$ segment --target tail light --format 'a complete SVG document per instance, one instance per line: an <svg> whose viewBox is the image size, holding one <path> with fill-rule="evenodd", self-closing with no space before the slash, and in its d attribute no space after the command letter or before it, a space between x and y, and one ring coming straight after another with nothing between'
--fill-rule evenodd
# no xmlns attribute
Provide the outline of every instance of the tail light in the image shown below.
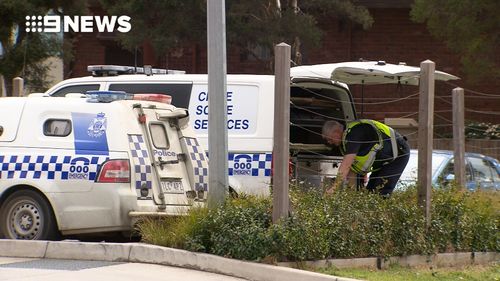
<svg viewBox="0 0 500 281"><path fill-rule="evenodd" d="M294 165L294 164L291 158L290 158L288 163L289 177L293 177ZM274 154L271 160L271 176L275 175L274 174Z"/></svg>
<svg viewBox="0 0 500 281"><path fill-rule="evenodd" d="M97 178L97 182L104 183L126 183L130 182L130 165L128 160L109 160L102 164L99 174Z"/></svg>

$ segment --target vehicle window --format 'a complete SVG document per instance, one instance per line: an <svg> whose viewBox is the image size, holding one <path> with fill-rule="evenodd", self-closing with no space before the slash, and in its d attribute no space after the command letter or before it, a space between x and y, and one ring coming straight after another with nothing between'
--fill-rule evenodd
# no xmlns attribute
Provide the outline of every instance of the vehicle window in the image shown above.
<svg viewBox="0 0 500 281"><path fill-rule="evenodd" d="M446 184L448 175L454 175L454 159L451 159L450 161L443 170L442 174L440 176L439 174L438 182L441 184Z"/></svg>
<svg viewBox="0 0 500 281"><path fill-rule="evenodd" d="M68 86L60 89L53 93L51 96L56 97L64 97L66 94L71 93L80 93L84 94L86 91L99 90L100 85L98 84L89 84L85 85L78 85Z"/></svg>
<svg viewBox="0 0 500 281"><path fill-rule="evenodd" d="M44 135L49 136L63 137L67 136L71 133L72 129L71 122L70 120L58 119L50 119L44 122L43 129Z"/></svg>
<svg viewBox="0 0 500 281"><path fill-rule="evenodd" d="M454 158L452 158L445 168L440 176L439 181L441 182L445 181L447 176L451 174L454 175ZM471 172L469 165L469 163L465 163L465 177L466 181L472 181L472 177Z"/></svg>
<svg viewBox="0 0 500 281"><path fill-rule="evenodd" d="M465 171L466 181L467 181L469 182L473 180L472 174L471 172L472 168L470 167L470 163L466 163Z"/></svg>
<svg viewBox="0 0 500 281"><path fill-rule="evenodd" d="M418 155L416 152L412 151L410 155L410 158L400 178L402 180L412 180L416 181L418 176Z"/></svg>
<svg viewBox="0 0 500 281"><path fill-rule="evenodd" d="M418 175L418 155L417 151L411 151L410 158L400 178L402 180L416 180ZM443 165L448 158L448 156L440 154L437 154L433 153L432 158L432 168L431 172L433 176L434 175L439 167ZM451 169L453 170L453 166Z"/></svg>
<svg viewBox="0 0 500 281"><path fill-rule="evenodd" d="M154 146L159 149L169 149L169 143L167 133L165 128L163 124L159 123L151 123L150 126L150 130Z"/></svg>
<svg viewBox="0 0 500 281"><path fill-rule="evenodd" d="M132 84L125 83L121 84L112 84L109 86L109 90L116 91L124 91L131 94L140 93L149 93L166 94L172 96L172 104L177 107L188 108L192 88L192 84L169 84L165 83L149 84Z"/></svg>
<svg viewBox="0 0 500 281"><path fill-rule="evenodd" d="M492 169L489 165L487 160L481 158L475 157L469 157L469 160L472 166L474 179L476 181L492 181Z"/></svg>
<svg viewBox="0 0 500 281"><path fill-rule="evenodd" d="M500 184L500 173L498 171L496 166L494 165L496 164L490 161L487 161L487 162L490 167L492 171L492 175L494 182L499 182Z"/></svg>

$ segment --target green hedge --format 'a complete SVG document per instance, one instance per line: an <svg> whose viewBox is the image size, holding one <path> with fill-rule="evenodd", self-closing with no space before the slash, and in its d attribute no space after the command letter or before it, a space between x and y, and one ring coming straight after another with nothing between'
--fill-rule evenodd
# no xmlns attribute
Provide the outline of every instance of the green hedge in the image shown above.
<svg viewBox="0 0 500 281"><path fill-rule="evenodd" d="M165 220L145 220L139 223L139 229L145 242L247 260L297 261L330 258L340 258L421 254L430 254L440 252L467 251L500 251L500 192L488 192L482 191L472 192L460 191L453 188L434 190L432 200L432 221L428 229L420 210L416 205L416 190L411 188L405 191L395 192L388 200L372 193L348 190L338 191L330 196L325 196L320 192L310 190L306 192L296 187L291 193L292 210L289 217L274 225L271 222L272 203L270 199L246 196L236 199L230 199L221 207L211 210L195 210L189 216Z"/></svg>

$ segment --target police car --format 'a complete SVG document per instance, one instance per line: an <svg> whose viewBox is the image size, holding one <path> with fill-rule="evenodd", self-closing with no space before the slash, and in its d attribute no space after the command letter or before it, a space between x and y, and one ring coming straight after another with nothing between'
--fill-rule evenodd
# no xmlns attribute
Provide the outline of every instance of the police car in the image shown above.
<svg viewBox="0 0 500 281"><path fill-rule="evenodd" d="M235 193L247 193L261 195L270 195L269 185L271 181L274 113L274 76L268 75L228 74L227 79L227 88L228 168L230 190ZM325 145L321 135L322 124L327 120L334 119L342 122L356 120L356 115L348 85L333 81L327 77L312 77L298 76L291 78L290 136L291 150L291 169L297 178L317 184L330 180L335 176L341 157L333 152ZM103 90L124 91L130 93L154 93L171 95L174 106L188 108L191 119L191 124L200 142L204 147L208 147L208 74L186 74L180 71L108 65L95 65L87 67L92 76L69 79L63 81L50 88L46 93L52 96L64 96L69 93L83 93L89 90Z"/></svg>
<svg viewBox="0 0 500 281"><path fill-rule="evenodd" d="M85 94L70 94L65 97L52 97L42 94L34 94L27 97L0 99L0 236L16 239L52 239L62 235L131 230L137 216L171 216L184 214L194 206L203 205L206 200L208 187L208 168L205 150L198 141L189 123L188 110L169 105L170 97L165 95L143 94L132 95L122 92L108 92L96 91Z"/></svg>

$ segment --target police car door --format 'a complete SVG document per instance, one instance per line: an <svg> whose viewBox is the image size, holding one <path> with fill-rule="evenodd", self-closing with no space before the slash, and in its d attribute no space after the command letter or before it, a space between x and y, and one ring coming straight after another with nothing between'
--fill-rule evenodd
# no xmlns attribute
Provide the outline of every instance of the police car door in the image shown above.
<svg viewBox="0 0 500 281"><path fill-rule="evenodd" d="M162 205L191 205L193 201L188 199L187 195L192 193L190 178L187 173L185 161L183 161L184 155L180 141L180 133L176 126L175 118L169 118L161 117L161 113L168 110L145 107L140 109L140 115L143 114L143 130L146 143L149 147L151 157L153 174L153 190L156 203ZM193 199L195 195L189 197Z"/></svg>

